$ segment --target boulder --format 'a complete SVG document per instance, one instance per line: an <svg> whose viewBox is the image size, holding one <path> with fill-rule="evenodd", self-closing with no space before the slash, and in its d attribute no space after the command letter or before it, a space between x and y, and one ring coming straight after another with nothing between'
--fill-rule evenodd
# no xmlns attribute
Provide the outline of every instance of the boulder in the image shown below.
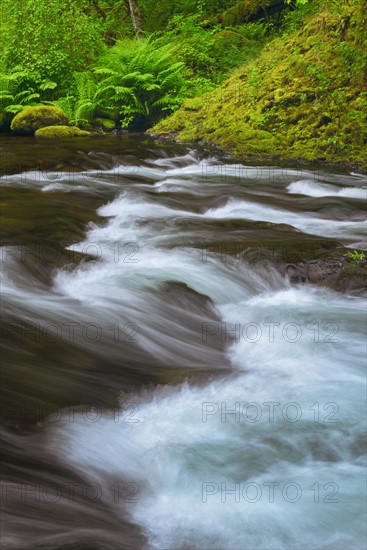
<svg viewBox="0 0 367 550"><path fill-rule="evenodd" d="M59 125L57 126L49 126L41 128L35 132L35 136L39 138L53 139L54 138L63 138L78 137L89 136L90 132L84 130L80 130L78 127L72 126Z"/></svg>
<svg viewBox="0 0 367 550"><path fill-rule="evenodd" d="M68 125L68 119L62 110L53 106L42 106L30 107L23 110L14 117L11 124L11 130L18 135L31 135L41 128L53 126Z"/></svg>
<svg viewBox="0 0 367 550"><path fill-rule="evenodd" d="M337 257L331 257L324 259L320 259L289 264L285 267L285 274L292 284L308 283L319 286L325 286L341 292L354 295L365 296L367 293L367 261L355 262L348 261L344 255Z"/></svg>

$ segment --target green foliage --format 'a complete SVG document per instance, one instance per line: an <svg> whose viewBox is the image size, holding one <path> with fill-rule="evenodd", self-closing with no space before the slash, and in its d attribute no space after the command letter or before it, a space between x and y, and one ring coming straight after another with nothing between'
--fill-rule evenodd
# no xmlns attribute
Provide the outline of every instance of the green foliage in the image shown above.
<svg viewBox="0 0 367 550"><path fill-rule="evenodd" d="M290 5L291 4L299 5L301 6L306 4L311 0L284 0L286 4Z"/></svg>
<svg viewBox="0 0 367 550"><path fill-rule="evenodd" d="M98 78L96 91L93 98L95 106L107 110L118 110L122 127L135 126L142 128L147 127L162 117L164 113L172 111L179 106L183 98L182 94L185 87L184 72L184 64L175 60L175 45L164 43L159 39L150 39L128 40L120 41L105 55L100 59L100 66L93 71Z"/></svg>
<svg viewBox="0 0 367 550"><path fill-rule="evenodd" d="M118 40L127 37L132 37L135 35L133 26L129 11L129 5L128 0L88 0L88 7L84 6L84 11L93 19L98 19L103 39L107 46L111 46ZM141 0L137 3L141 5Z"/></svg>
<svg viewBox="0 0 367 550"><path fill-rule="evenodd" d="M242 25L236 29L238 33L240 33L243 38L254 43L258 43L262 47L266 42L272 35L274 31L274 27L273 23L266 23L263 21L259 21L255 23L249 23L245 25Z"/></svg>
<svg viewBox="0 0 367 550"><path fill-rule="evenodd" d="M145 30L160 30L160 38L154 35L142 40L129 39L133 29L127 0L0 0L0 8L7 16L0 21L0 43L3 53L0 63L0 71L6 74L23 73L23 80L17 77L18 88L10 91L6 85L0 91L0 112L2 119L18 112L29 106L52 102L64 111L73 125L88 127L97 116L120 120L123 127L145 128L178 107L184 98L208 93L235 68L257 55L262 47L268 33L266 25L261 24L224 29L217 15L239 3L235 0L162 0L161 4L153 0L139 0L139 6L143 15ZM261 0L245 0L250 4L259 5ZM162 32L165 22L169 26Z"/></svg>
<svg viewBox="0 0 367 550"><path fill-rule="evenodd" d="M20 71L10 74L0 74L0 110L4 112L15 114L23 109L27 105L31 104L32 105L36 103L40 98L40 94L34 92L34 88L29 84L29 75L25 72Z"/></svg>
<svg viewBox="0 0 367 550"><path fill-rule="evenodd" d="M204 26L199 14L186 17L180 15L172 18L164 34L165 39L172 41L177 44L177 56L186 66L188 70L187 77L189 84L188 95L193 96L203 87L207 92L217 84L221 83L232 70L256 57L262 49L272 30L272 25L261 22L237 27L224 28L219 24L212 25L209 29ZM202 78L206 80L204 87Z"/></svg>
<svg viewBox="0 0 367 550"><path fill-rule="evenodd" d="M59 87L64 88L69 86L74 71L82 70L93 62L101 52L103 46L101 34L101 24L96 16L88 14L89 0L1 0L1 8L6 17L6 25L2 25L3 36L1 40L4 50L4 56L7 66L12 67L20 65L27 71L39 73L41 77L58 83Z"/></svg>
<svg viewBox="0 0 367 550"><path fill-rule="evenodd" d="M93 126L99 130L103 132L109 132L115 129L116 125L114 121L110 119L102 117L96 117L93 121Z"/></svg>
<svg viewBox="0 0 367 550"><path fill-rule="evenodd" d="M367 170L367 93L364 89L367 73L367 13L363 8L366 0L339 0L335 2L327 0L317 0L293 11L290 25L288 17L282 34L275 35L273 39L261 52L258 58L245 64L218 88L197 104L192 100L185 102L182 108L157 126L157 133L171 133L183 140L207 140L234 154L239 160L251 155L268 158L297 159L353 163L363 170Z"/></svg>
<svg viewBox="0 0 367 550"><path fill-rule="evenodd" d="M241 2L237 2L234 6L230 8L221 15L221 18L224 26L240 25L244 23L249 21L250 17L256 13L260 10L265 13L265 9L268 7L272 0L246 0Z"/></svg>
<svg viewBox="0 0 367 550"><path fill-rule="evenodd" d="M53 103L64 111L73 125L88 126L96 118L101 117L119 121L122 127L133 127L144 129L160 119L167 112L171 112L180 105L184 97L186 86L184 75L185 67L183 63L175 60L176 46L153 37L149 39L127 39L120 41L100 58L99 65L93 71L74 74L73 94L58 99Z"/></svg>
<svg viewBox="0 0 367 550"><path fill-rule="evenodd" d="M40 128L55 125L68 125L68 121L63 111L53 106L38 106L27 108L16 115L12 121L11 125L11 129L14 133L22 135L30 135Z"/></svg>
<svg viewBox="0 0 367 550"><path fill-rule="evenodd" d="M11 73L0 73L0 113L2 121L0 125L0 130L8 130L13 116L28 107L36 106L46 102L50 90L56 89L57 83L47 80L42 80L38 73L30 73L19 68Z"/></svg>
<svg viewBox="0 0 367 550"><path fill-rule="evenodd" d="M350 251L346 254L345 255L346 258L350 260L354 263L358 264L360 262L364 261L366 258L364 252L359 252L355 250L352 252Z"/></svg>
<svg viewBox="0 0 367 550"><path fill-rule="evenodd" d="M135 40L128 0L0 0L0 9L3 15L0 21L0 130L9 129L12 117L31 107L53 104L63 110L72 125L108 131L119 125L131 129L145 129L183 104L182 110L162 128L178 129L185 139L208 138L239 155L244 152L294 158L364 160L367 141L367 32L366 0L287 0L283 3L270 0L187 0L138 0L143 22L145 38Z"/></svg>
<svg viewBox="0 0 367 550"><path fill-rule="evenodd" d="M286 32L293 32L294 30L302 28L307 17L318 10L319 10L319 6L320 0L308 0L299 2L290 0L285 2L285 4L290 7L281 13L281 18L283 22L283 26Z"/></svg>
<svg viewBox="0 0 367 550"><path fill-rule="evenodd" d="M54 105L59 108L65 113L69 120L71 125L80 126L88 125L91 121L98 105L95 96L97 89L97 85L95 82L91 73L82 72L74 74L73 89L73 95L62 97L55 101Z"/></svg>
<svg viewBox="0 0 367 550"><path fill-rule="evenodd" d="M214 17L232 5L237 3L238 0L164 0L158 2L155 0L139 0L139 4L144 18L146 31L155 32L160 31L166 27L171 19L177 16L181 16L185 19L194 15L201 19L205 23L210 23Z"/></svg>
<svg viewBox="0 0 367 550"><path fill-rule="evenodd" d="M178 57L186 66L194 77L200 75L211 80L215 79L216 66L213 51L213 47L214 43L213 36L220 28L205 31L198 22L198 15L187 17L177 16L172 19L170 23L166 37L175 41L179 45L178 52Z"/></svg>

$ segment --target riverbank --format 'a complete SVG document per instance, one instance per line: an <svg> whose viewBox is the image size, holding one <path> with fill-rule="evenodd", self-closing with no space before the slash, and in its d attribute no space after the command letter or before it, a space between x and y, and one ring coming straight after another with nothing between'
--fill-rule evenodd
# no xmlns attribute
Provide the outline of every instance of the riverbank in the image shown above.
<svg viewBox="0 0 367 550"><path fill-rule="evenodd" d="M153 130L155 135L175 137L179 141L201 141L219 146L224 151L231 154L234 160L293 161L327 162L346 165L367 173L367 102L366 81L367 75L366 36L367 20L362 1L350 5L346 0L337 4L324 1L318 11L277 37L268 44L258 59L241 67L213 93L185 101L179 110L156 125Z"/></svg>

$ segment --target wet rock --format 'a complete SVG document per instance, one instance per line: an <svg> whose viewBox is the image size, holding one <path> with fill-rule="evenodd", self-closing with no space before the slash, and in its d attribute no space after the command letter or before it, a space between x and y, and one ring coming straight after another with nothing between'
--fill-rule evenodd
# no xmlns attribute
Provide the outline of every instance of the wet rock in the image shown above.
<svg viewBox="0 0 367 550"><path fill-rule="evenodd" d="M306 268L304 264L294 265L296 264L288 264L286 267L286 275L289 281L293 284L295 284L307 282L307 272Z"/></svg>
<svg viewBox="0 0 367 550"><path fill-rule="evenodd" d="M291 284L295 284L306 283L321 286L325 286L341 292L345 292L349 294L365 296L367 292L367 262L350 262L343 256L315 260L293 264L288 264L285 268L285 275Z"/></svg>
<svg viewBox="0 0 367 550"><path fill-rule="evenodd" d="M346 260L338 276L334 286L335 289L342 292L346 292L350 294L365 296L367 295L367 262L351 263Z"/></svg>
<svg viewBox="0 0 367 550"><path fill-rule="evenodd" d="M315 284L321 284L325 283L330 284L334 284L336 281L343 267L344 263L344 259L340 258L333 258L326 260L317 260L311 261L307 263L307 278L310 283Z"/></svg>

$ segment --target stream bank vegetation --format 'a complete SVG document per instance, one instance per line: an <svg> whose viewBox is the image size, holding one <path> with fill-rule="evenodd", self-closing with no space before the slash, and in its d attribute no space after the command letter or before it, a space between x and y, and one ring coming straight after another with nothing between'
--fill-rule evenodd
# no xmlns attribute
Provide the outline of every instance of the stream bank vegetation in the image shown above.
<svg viewBox="0 0 367 550"><path fill-rule="evenodd" d="M184 141L201 141L215 144L238 159L296 159L354 164L361 170L367 169L367 6L365 0L184 0L156 2L145 0L0 0L3 17L0 23L2 54L0 62L0 131L9 132L17 115L31 108L49 106L62 110L69 124L85 131L103 133L122 130L143 131L154 127L154 134L171 136Z"/></svg>

